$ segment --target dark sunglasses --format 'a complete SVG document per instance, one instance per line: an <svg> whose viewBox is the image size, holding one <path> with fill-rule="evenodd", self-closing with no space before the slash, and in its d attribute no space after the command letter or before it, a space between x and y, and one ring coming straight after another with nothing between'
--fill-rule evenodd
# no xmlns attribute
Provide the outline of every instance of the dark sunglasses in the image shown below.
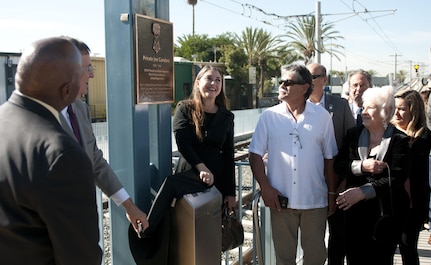
<svg viewBox="0 0 431 265"><path fill-rule="evenodd" d="M291 80L280 80L279 82L280 86L282 83L285 87L295 85L297 84L302 85L306 83L307 82L302 82Z"/></svg>
<svg viewBox="0 0 431 265"><path fill-rule="evenodd" d="M320 75L312 75L312 78L313 80L324 76L323 74L318 74Z"/></svg>

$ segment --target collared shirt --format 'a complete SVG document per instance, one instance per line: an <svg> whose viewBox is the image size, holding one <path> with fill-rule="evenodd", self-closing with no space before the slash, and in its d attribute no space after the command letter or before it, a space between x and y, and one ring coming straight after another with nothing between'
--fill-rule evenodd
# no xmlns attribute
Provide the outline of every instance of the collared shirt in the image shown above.
<svg viewBox="0 0 431 265"><path fill-rule="evenodd" d="M35 98L29 96L22 93L18 90L14 90L13 93L17 93L16 94L24 97L34 101L40 104L50 111L55 117L59 123L61 123L60 120L59 113L55 108L48 104Z"/></svg>
<svg viewBox="0 0 431 265"><path fill-rule="evenodd" d="M360 114L362 108L357 105L358 104L352 103L351 102L350 106L352 113L353 116L355 120L356 121L358 114Z"/></svg>
<svg viewBox="0 0 431 265"><path fill-rule="evenodd" d="M333 159L338 151L335 138L332 120L329 113L324 109L307 101L304 111L296 121L287 108L286 103L283 102L266 110L260 116L249 147L249 151L262 156L268 151L267 176L272 186L289 198L288 208L299 209L309 209L326 207L328 205L327 196L328 191L324 173L324 159Z"/></svg>
<svg viewBox="0 0 431 265"><path fill-rule="evenodd" d="M127 191L123 188L122 188L116 192L117 193L112 194L110 198L114 201L117 206L121 205L123 202L130 198L130 197Z"/></svg>
<svg viewBox="0 0 431 265"><path fill-rule="evenodd" d="M67 112L67 107L68 109L67 105L61 112L61 113L64 117L68 124L71 129L72 129L72 126L70 120L69 114Z"/></svg>
<svg viewBox="0 0 431 265"><path fill-rule="evenodd" d="M325 94L323 94L319 102L317 103L311 102L310 98L306 100L309 102L314 104L318 106L320 106L324 108L325 108Z"/></svg>

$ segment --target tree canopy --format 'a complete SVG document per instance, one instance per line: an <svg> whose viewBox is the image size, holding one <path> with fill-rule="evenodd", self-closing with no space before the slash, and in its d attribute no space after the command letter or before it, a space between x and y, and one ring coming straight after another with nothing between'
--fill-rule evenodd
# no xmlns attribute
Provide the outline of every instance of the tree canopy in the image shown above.
<svg viewBox="0 0 431 265"><path fill-rule="evenodd" d="M223 62L226 67L226 72L233 77L234 82L239 89L248 85L248 72L250 67L256 67L257 73L256 96L256 102L262 97L264 91L271 91L275 85L271 82L265 82L272 80L280 74L280 66L292 63L296 61L303 61L305 65L310 62L315 58L317 50L315 43L315 20L314 16L306 16L295 19L294 23L288 25L288 30L287 34L274 36L269 32L261 28L246 27L240 34L236 34L228 32L214 37L210 37L206 34L183 35L177 39L178 45L174 45L174 50L175 56L179 56L191 61L206 62ZM339 49L344 47L336 43L344 37L338 35L338 31L334 30L333 25L327 24L323 24L321 30L322 34L321 53L327 52L339 60L338 55L342 54Z"/></svg>

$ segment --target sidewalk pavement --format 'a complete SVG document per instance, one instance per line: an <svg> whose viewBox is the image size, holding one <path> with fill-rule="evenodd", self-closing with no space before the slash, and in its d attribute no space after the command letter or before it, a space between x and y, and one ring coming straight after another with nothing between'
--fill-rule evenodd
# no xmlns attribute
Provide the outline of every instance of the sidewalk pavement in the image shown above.
<svg viewBox="0 0 431 265"><path fill-rule="evenodd" d="M431 265L431 245L427 243L431 233L429 230L425 229L423 230L422 230L419 236L418 245L418 250L420 262L421 265ZM402 260L398 248L394 257L394 265L402 265ZM298 265L303 263L299 262Z"/></svg>

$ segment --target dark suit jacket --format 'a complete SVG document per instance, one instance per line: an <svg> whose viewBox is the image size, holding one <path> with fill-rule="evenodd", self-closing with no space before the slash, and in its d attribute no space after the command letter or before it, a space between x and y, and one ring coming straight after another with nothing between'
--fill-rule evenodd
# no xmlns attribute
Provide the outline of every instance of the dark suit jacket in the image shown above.
<svg viewBox="0 0 431 265"><path fill-rule="evenodd" d="M355 121L351 113L347 100L337 96L324 94L325 98L325 108L331 115L333 122L334 127L334 131L338 149L340 149L343 142L343 139L348 129L349 129L355 126Z"/></svg>
<svg viewBox="0 0 431 265"><path fill-rule="evenodd" d="M202 128L204 135L203 142L200 142L197 137L195 131L191 118L190 110L185 103L179 103L173 119L173 129L179 152L182 153L177 167L179 172L189 169L199 163L203 162L214 175L215 179L214 184L223 196L235 196L234 149L233 151L234 131L234 114L225 108L220 107L216 113L213 119L209 124L205 122Z"/></svg>
<svg viewBox="0 0 431 265"><path fill-rule="evenodd" d="M87 104L78 98L72 103L72 107L78 120L79 128L82 144L85 151L92 162L95 174L95 178L96 184L102 191L105 194L109 197L113 194L120 190L123 186L114 172L111 167L104 158L102 152L97 145L92 126L90 112ZM62 126L72 137L76 138L72 130L62 116Z"/></svg>
<svg viewBox="0 0 431 265"><path fill-rule="evenodd" d="M0 150L0 264L16 265L21 264L33 264L37 265L56 264L100 264L102 255L98 242L99 236L94 181L91 164L81 147L64 131L57 120L51 112L41 105L32 100L14 93L7 102L0 106L0 137L1 141Z"/></svg>

